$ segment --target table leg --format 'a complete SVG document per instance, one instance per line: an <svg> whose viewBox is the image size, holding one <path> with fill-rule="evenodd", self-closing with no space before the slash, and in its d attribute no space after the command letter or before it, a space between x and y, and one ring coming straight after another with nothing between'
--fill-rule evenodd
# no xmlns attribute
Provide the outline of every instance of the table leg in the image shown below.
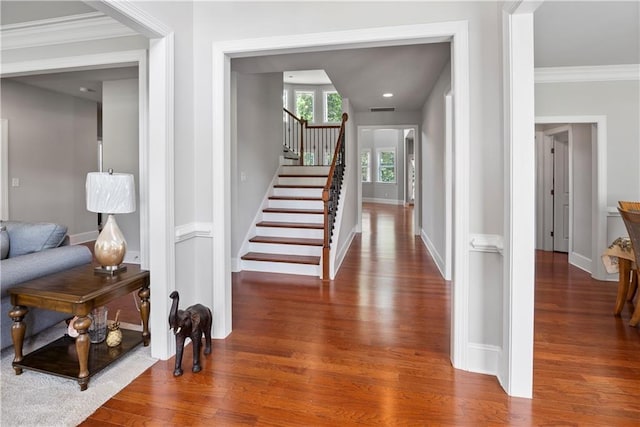
<svg viewBox="0 0 640 427"><path fill-rule="evenodd" d="M14 369L17 375L19 375L23 372L22 368L16 367L15 363L20 363L23 359L23 343L26 330L26 326L23 321L24 317L28 311L27 307L23 306L14 306L12 310L8 313L13 322L11 330L12 341L14 346Z"/></svg>
<svg viewBox="0 0 640 427"><path fill-rule="evenodd" d="M619 264L619 280L617 296L614 312L615 316L619 316L624 306L626 299L629 285L629 281L631 266L631 261L620 257L618 258Z"/></svg>
<svg viewBox="0 0 640 427"><path fill-rule="evenodd" d="M86 390L88 386L89 380L88 360L90 345L90 338L87 330L91 324L92 320L86 316L77 318L74 323L74 327L78 332L79 334L75 342L79 366L78 382L82 391Z"/></svg>
<svg viewBox="0 0 640 427"><path fill-rule="evenodd" d="M148 347L150 339L149 327L150 305L149 299L150 295L150 290L147 284L139 290L138 294L141 300L140 311L143 329L143 345Z"/></svg>

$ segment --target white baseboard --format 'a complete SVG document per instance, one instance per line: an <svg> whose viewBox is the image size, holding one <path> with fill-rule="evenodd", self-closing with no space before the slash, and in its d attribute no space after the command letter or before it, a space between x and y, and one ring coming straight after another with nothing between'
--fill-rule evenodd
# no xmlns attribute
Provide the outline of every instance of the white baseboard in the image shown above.
<svg viewBox="0 0 640 427"><path fill-rule="evenodd" d="M92 231L86 232L69 235L70 240L70 244L74 245L77 244L89 242L94 241L98 238L98 233L97 229Z"/></svg>
<svg viewBox="0 0 640 427"><path fill-rule="evenodd" d="M468 367L469 371L483 374L498 375L498 362L501 349L497 346L483 344L469 343L467 348L468 350Z"/></svg>
<svg viewBox="0 0 640 427"><path fill-rule="evenodd" d="M431 256L435 263L442 277L446 280L445 271L445 264L444 260L437 250L434 244L429 238L423 228L420 233L421 238L427 250Z"/></svg>
<svg viewBox="0 0 640 427"><path fill-rule="evenodd" d="M568 260L570 264L581 269L586 272L590 274L592 273L592 260L582 255L575 252L569 254Z"/></svg>
<svg viewBox="0 0 640 427"><path fill-rule="evenodd" d="M335 262L333 272L333 277L339 269L349 249L352 242L355 237L355 227L351 231L343 246L339 248L335 258Z"/></svg>
<svg viewBox="0 0 640 427"><path fill-rule="evenodd" d="M365 203L376 203L381 204L400 205L404 205L404 202L401 200L390 199L374 198L362 198L362 202Z"/></svg>

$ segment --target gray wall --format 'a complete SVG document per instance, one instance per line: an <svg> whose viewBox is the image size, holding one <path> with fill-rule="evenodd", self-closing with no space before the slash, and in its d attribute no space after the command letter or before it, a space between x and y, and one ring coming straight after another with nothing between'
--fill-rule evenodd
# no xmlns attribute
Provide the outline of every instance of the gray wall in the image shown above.
<svg viewBox="0 0 640 427"><path fill-rule="evenodd" d="M571 128L572 132L573 192L571 196L573 200L573 211L572 234L573 252L587 259L592 259L592 205L592 180L593 176L592 165L592 124L573 124ZM600 260L591 260L598 262Z"/></svg>
<svg viewBox="0 0 640 427"><path fill-rule="evenodd" d="M279 166L279 159L282 154L282 96L283 86L282 73L245 74L235 72L237 92L236 98L237 106L236 116L237 126L236 156L232 156L232 219L233 230L231 240L233 256L237 254L270 185L273 177Z"/></svg>
<svg viewBox="0 0 640 427"><path fill-rule="evenodd" d="M126 260L131 261L136 261L135 257L140 250L139 171L138 80L134 79L108 81L103 83L103 106L102 110L103 136L103 172L111 168L117 173L133 173L136 187L136 212L116 215L116 220L127 242L128 251Z"/></svg>
<svg viewBox="0 0 640 427"><path fill-rule="evenodd" d="M640 117L640 81L613 81L607 82L559 83L539 83L535 85L535 116L602 115L607 117L607 206L616 206L618 200L636 200L640 198L640 177L637 165L640 157L640 129L638 125L638 117Z"/></svg>
<svg viewBox="0 0 640 427"><path fill-rule="evenodd" d="M6 79L1 80L1 92L2 118L8 119L9 135L9 218L13 220L54 222L67 225L69 234L78 234L96 230L96 215L87 211L84 185L87 172L95 170L97 163L97 103L33 87ZM11 187L11 178L19 179L19 187Z"/></svg>
<svg viewBox="0 0 640 427"><path fill-rule="evenodd" d="M437 255L441 260L445 260L445 186L446 182L445 171L445 96L451 85L451 65L449 61L442 71L435 86L426 101L422 111L421 127L422 131L420 140L422 145L421 165L422 177L422 231L433 245L432 249L436 251Z"/></svg>
<svg viewBox="0 0 640 427"><path fill-rule="evenodd" d="M640 200L640 174L637 166L640 156L640 129L638 125L638 117L640 117L640 81L630 81L589 82L569 83L536 83L535 88L535 116L571 116L588 115L607 116L606 178L607 206L616 207L618 200ZM615 215L607 218L607 238L609 242L626 233L620 216Z"/></svg>
<svg viewBox="0 0 640 427"><path fill-rule="evenodd" d="M404 169L404 133L402 129L362 129L361 135L360 146L361 151L366 150L370 150L371 154L370 160L371 166L371 182L362 182L362 196L363 202L375 202L399 204L403 204L404 184L405 180ZM395 149L396 179L396 183L383 183L377 182L377 156L376 149L391 148Z"/></svg>

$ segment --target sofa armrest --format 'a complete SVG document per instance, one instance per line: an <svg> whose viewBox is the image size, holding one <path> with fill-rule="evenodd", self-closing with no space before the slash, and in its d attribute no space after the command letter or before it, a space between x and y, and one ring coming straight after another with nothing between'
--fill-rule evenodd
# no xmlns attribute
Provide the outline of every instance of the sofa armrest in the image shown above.
<svg viewBox="0 0 640 427"><path fill-rule="evenodd" d="M72 245L70 246L64 246L10 258L0 261L0 296L4 296L8 295L7 290L14 286L23 282L72 268L92 261L92 255L90 250L84 245Z"/></svg>

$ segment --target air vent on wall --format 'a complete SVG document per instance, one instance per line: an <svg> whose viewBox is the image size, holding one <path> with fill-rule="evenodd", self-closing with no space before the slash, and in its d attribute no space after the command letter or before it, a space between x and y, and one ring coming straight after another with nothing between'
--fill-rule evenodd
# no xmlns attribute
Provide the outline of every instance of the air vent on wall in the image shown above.
<svg viewBox="0 0 640 427"><path fill-rule="evenodd" d="M372 107L371 109L370 107L370 112L391 112L395 111L395 107Z"/></svg>

